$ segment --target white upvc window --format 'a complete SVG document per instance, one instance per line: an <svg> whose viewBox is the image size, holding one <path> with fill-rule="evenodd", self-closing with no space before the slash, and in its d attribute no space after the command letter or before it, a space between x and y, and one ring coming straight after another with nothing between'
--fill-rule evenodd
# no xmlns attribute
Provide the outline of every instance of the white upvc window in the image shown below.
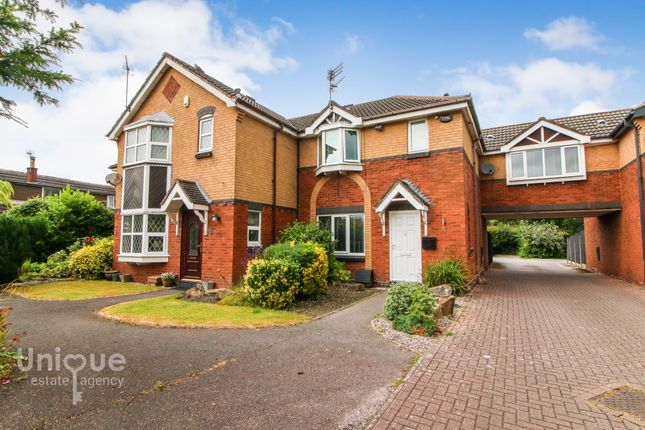
<svg viewBox="0 0 645 430"><path fill-rule="evenodd" d="M584 179L586 175L584 160L584 147L580 145L563 145L534 148L528 148L524 150L514 151L507 154L507 183L530 183L534 182L575 180Z"/></svg>
<svg viewBox="0 0 645 430"><path fill-rule="evenodd" d="M106 198L106 207L114 209L116 207L115 202L115 196L109 195Z"/></svg>
<svg viewBox="0 0 645 430"><path fill-rule="evenodd" d="M262 246L261 239L261 221L262 215L261 211L248 210L247 219L247 246L252 247Z"/></svg>
<svg viewBox="0 0 645 430"><path fill-rule="evenodd" d="M123 165L129 165L148 161L161 162L166 162L170 161L171 132L171 126L149 123L148 124L126 129L124 158Z"/></svg>
<svg viewBox="0 0 645 430"><path fill-rule="evenodd" d="M329 231L335 243L335 254L339 255L360 256L364 256L364 214L360 213L344 214L322 215L318 215L318 223Z"/></svg>
<svg viewBox="0 0 645 430"><path fill-rule="evenodd" d="M328 130L322 131L319 137L319 158L318 162L319 166L347 163L360 163L360 142L358 130L343 128L335 128Z"/></svg>
<svg viewBox="0 0 645 430"><path fill-rule="evenodd" d="M158 255L162 256L166 254L167 236L167 218L165 213L140 213L142 214L122 215L121 255Z"/></svg>
<svg viewBox="0 0 645 430"><path fill-rule="evenodd" d="M420 120L410 121L408 124L408 152L414 153L415 152L419 152L428 151L429 148L428 143L428 136L427 121L424 119Z"/></svg>
<svg viewBox="0 0 645 430"><path fill-rule="evenodd" d="M199 123L199 145L198 152L207 152L212 150L213 144L213 116L211 115L200 118Z"/></svg>

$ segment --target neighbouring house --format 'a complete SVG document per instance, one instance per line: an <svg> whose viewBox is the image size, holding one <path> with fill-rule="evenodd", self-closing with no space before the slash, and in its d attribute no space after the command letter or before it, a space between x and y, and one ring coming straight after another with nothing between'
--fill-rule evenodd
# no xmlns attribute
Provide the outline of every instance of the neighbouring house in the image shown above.
<svg viewBox="0 0 645 430"><path fill-rule="evenodd" d="M10 183L15 191L12 200L14 204L19 204L33 197L45 197L51 195L59 194L61 190L69 186L72 189L87 192L93 195L97 200L102 202L108 207L115 208L115 187L107 184L98 184L51 176L42 175L38 174L38 169L35 164L36 158L32 155L30 158L30 163L25 172L4 169L0 168L0 179ZM0 205L0 213L3 208Z"/></svg>
<svg viewBox="0 0 645 430"><path fill-rule="evenodd" d="M487 269L489 260L485 225L487 219L555 216L590 216L599 221L587 222L600 241L620 233L611 229L617 222L601 220L632 209L620 194L603 197L606 190L620 189L621 168L629 169L629 155L620 151L634 140L632 131L619 127L632 110L597 115L609 123L599 131L577 125L591 121L584 116L481 130L471 96L395 96L349 106L331 101L317 113L288 119L176 57L165 53L107 135L118 144L114 268L141 281L171 270L186 279L215 281L220 287L232 284L243 275L248 258L259 248L273 243L286 225L295 220L320 223L328 228L337 243L337 257L348 265L355 276L383 283L401 280L419 280L425 263L447 257L462 258L473 275ZM596 158L585 152L598 151L598 163L591 167L584 163ZM542 151L542 171L538 173L536 150ZM599 270L612 271L609 266L596 265ZM550 148L560 148L556 160ZM629 273L617 272L631 280Z"/></svg>

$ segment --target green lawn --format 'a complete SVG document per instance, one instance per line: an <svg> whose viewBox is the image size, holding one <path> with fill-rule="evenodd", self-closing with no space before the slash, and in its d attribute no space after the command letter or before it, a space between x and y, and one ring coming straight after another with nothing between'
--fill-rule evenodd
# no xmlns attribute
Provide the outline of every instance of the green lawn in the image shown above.
<svg viewBox="0 0 645 430"><path fill-rule="evenodd" d="M12 294L30 299L56 301L66 301L83 300L118 296L136 294L157 291L163 288L135 283L124 283L101 280L89 281L80 280L78 281L65 281L44 283L15 288L10 291Z"/></svg>
<svg viewBox="0 0 645 430"><path fill-rule="evenodd" d="M103 309L98 312L100 316L132 324L164 327L215 328L254 328L290 325L309 320L309 317L289 312L241 306L232 306L182 300L178 299L179 295L169 295L155 298L137 300L116 304Z"/></svg>

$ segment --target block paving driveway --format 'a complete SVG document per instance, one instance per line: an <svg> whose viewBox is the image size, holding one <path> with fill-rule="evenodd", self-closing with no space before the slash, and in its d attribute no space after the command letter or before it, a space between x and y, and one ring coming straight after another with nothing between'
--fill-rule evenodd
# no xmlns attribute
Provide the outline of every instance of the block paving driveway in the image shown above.
<svg viewBox="0 0 645 430"><path fill-rule="evenodd" d="M411 373L407 382L393 399L382 408L375 429L474 429L609 429L642 428L616 414L606 413L589 404L589 399L609 389L627 385L642 389L645 384L645 289L606 276L574 270L557 261L523 260L510 257L496 257L494 267L486 275L488 283L477 288L467 303L467 307L451 337L445 337L436 353L423 359Z"/></svg>

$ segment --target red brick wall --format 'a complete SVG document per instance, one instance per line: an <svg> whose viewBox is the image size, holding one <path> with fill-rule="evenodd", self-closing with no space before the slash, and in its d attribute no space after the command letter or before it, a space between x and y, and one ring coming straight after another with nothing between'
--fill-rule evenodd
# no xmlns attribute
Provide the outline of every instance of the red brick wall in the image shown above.
<svg viewBox="0 0 645 430"><path fill-rule="evenodd" d="M358 184L351 179L344 176L336 177L329 181L323 186L318 195L316 205L317 208L344 206L363 206L364 203L363 194Z"/></svg>
<svg viewBox="0 0 645 430"><path fill-rule="evenodd" d="M605 273L615 275L630 281L644 283L641 238L641 225L636 174L636 163L632 162L620 171L620 186L622 201L622 211L594 218L585 218L585 234L587 267ZM600 260L597 260L596 247L600 247Z"/></svg>

